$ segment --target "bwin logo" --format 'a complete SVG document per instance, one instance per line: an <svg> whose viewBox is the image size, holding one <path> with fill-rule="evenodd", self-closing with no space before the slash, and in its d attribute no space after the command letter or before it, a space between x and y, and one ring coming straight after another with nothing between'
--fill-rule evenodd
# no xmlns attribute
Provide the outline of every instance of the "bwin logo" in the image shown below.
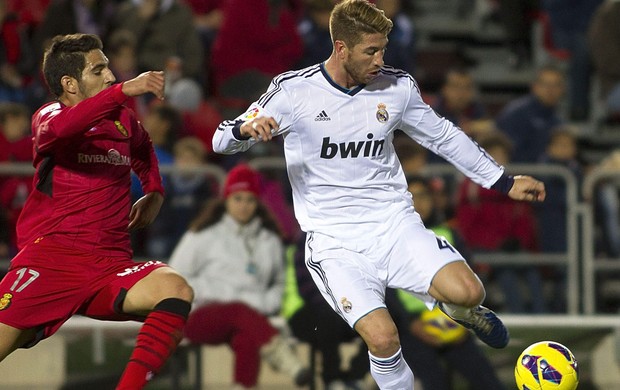
<svg viewBox="0 0 620 390"><path fill-rule="evenodd" d="M368 141L361 141L343 142L338 144L330 142L330 137L323 137L320 157L326 159L333 159L340 151L340 158L358 158L361 153L363 157L374 157L382 154L384 145L384 140L372 140L373 136L372 132L367 134Z"/></svg>

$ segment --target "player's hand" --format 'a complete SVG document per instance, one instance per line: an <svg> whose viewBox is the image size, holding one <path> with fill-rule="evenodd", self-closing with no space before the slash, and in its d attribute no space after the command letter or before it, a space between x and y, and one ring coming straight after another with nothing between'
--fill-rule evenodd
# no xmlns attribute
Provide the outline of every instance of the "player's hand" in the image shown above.
<svg viewBox="0 0 620 390"><path fill-rule="evenodd" d="M257 141L268 141L273 138L273 134L277 131L279 127L277 123L274 118L270 117L258 117L243 123L240 128L240 134L245 137L251 137Z"/></svg>
<svg viewBox="0 0 620 390"><path fill-rule="evenodd" d="M143 73L132 79L124 82L122 86L122 92L128 96L137 96L152 92L157 98L162 99L164 98L164 93L165 77L163 71L149 71Z"/></svg>
<svg viewBox="0 0 620 390"><path fill-rule="evenodd" d="M143 228L153 222L158 214L164 199L162 194L158 192L151 192L138 199L133 205L131 209L129 219L130 221L128 227L131 230Z"/></svg>
<svg viewBox="0 0 620 390"><path fill-rule="evenodd" d="M514 176L514 183L508 194L509 197L516 200L522 200L536 202L540 202L544 201L546 194L544 183L529 176L520 175L518 176Z"/></svg>

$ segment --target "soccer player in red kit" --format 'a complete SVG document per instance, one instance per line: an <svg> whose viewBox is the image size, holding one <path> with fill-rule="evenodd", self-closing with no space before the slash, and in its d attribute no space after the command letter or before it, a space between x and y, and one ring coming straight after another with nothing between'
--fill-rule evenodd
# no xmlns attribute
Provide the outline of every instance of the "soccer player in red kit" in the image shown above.
<svg viewBox="0 0 620 390"><path fill-rule="evenodd" d="M128 229L143 227L154 220L163 202L163 190L157 162L149 136L130 110L122 105L129 97L151 93L162 99L164 92L164 73L155 71L147 72L117 85L102 49L102 42L97 36L88 34L56 36L44 54L43 73L50 90L58 99L43 106L32 117L35 174L32 191L19 218L17 229L20 251L12 260L7 274L0 283L0 361L17 348L28 348L56 332L65 321L75 314L106 320L136 320L145 322L137 337L136 346L116 389L141 389L158 372L179 342L193 298L193 290L176 271L159 261L133 262ZM130 170L139 175L145 195L131 206L130 200Z"/></svg>

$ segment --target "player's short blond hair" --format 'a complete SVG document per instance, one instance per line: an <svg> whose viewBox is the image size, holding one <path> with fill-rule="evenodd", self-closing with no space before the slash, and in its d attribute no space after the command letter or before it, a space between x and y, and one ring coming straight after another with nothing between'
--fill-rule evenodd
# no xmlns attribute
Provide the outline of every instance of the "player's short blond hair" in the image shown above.
<svg viewBox="0 0 620 390"><path fill-rule="evenodd" d="M344 0L335 6L331 14L330 21L330 32L333 43L337 40L343 41L348 47L353 47L362 41L362 35L380 33L387 36L393 27L393 23L384 13L373 4L366 0Z"/></svg>

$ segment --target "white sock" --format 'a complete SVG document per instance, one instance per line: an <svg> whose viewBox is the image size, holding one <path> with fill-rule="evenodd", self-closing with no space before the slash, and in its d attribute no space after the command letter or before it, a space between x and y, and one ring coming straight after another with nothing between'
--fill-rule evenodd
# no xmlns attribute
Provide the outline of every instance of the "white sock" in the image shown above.
<svg viewBox="0 0 620 390"><path fill-rule="evenodd" d="M442 303L438 303L442 306L443 311L449 316L454 319L461 320L466 320L470 318L471 308L466 307L452 304Z"/></svg>
<svg viewBox="0 0 620 390"><path fill-rule="evenodd" d="M411 370L405 361L402 356L401 349L399 349L393 356L386 358L382 358L376 357L369 352L370 368L370 372L372 376L381 390L402 390L413 389L414 378Z"/></svg>

